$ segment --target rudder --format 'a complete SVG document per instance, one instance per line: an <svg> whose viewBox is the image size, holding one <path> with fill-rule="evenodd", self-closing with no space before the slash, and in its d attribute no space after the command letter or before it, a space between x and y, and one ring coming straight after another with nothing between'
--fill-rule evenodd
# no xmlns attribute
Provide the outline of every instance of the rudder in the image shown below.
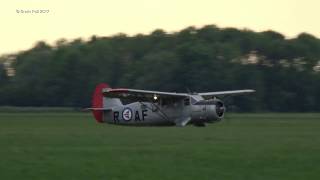
<svg viewBox="0 0 320 180"><path fill-rule="evenodd" d="M110 108L110 109L115 106L122 106L122 104L119 98L107 98L103 96L102 91L105 88L109 88L111 87L107 84L105 83L101 83L97 85L94 91L92 99L92 112L97 122L102 123L104 122L103 115L103 109L107 109ZM96 108L98 109L93 109ZM100 108L102 109L99 109Z"/></svg>

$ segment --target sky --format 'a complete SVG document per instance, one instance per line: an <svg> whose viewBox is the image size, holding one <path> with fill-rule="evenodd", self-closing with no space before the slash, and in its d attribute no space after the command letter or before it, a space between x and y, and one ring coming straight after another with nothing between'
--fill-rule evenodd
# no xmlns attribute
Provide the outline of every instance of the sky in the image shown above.
<svg viewBox="0 0 320 180"><path fill-rule="evenodd" d="M319 9L320 5L320 0L133 0L40 0L0 0L0 56L6 54L14 53L31 48L37 42L41 40L45 41L51 44L62 38L69 40L78 38L87 39L93 35L100 36L109 36L117 34L121 32L130 35L134 35L140 33L147 34L156 29L162 29L168 32L175 32L190 26L201 27L205 25L214 24L220 27L234 27L242 29L246 28L256 31L274 30L283 34L288 38L293 38L302 32L306 32L320 38L320 22L319 24L320 13Z"/></svg>

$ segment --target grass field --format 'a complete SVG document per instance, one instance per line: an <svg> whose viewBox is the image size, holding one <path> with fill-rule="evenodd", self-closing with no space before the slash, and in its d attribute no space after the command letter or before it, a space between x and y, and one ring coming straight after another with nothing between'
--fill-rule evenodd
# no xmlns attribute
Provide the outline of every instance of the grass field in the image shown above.
<svg viewBox="0 0 320 180"><path fill-rule="evenodd" d="M203 180L207 179L248 180L271 180L320 179L320 114L232 114L223 122L212 124L204 128L189 126L184 128L170 127L127 127L95 123L90 114L84 113L0 113L0 180L25 179L40 180L51 179L82 180L103 179L107 180L126 179L157 179L161 180L172 179L192 179Z"/></svg>

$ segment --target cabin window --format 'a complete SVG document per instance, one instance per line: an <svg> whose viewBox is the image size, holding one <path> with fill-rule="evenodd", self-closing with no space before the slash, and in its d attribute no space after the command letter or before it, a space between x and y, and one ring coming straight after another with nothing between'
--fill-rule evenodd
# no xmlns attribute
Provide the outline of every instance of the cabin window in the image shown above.
<svg viewBox="0 0 320 180"><path fill-rule="evenodd" d="M190 105L190 100L191 99L187 98L185 99L184 100L184 105L186 106Z"/></svg>
<svg viewBox="0 0 320 180"><path fill-rule="evenodd" d="M173 103L173 101L169 99L162 99L161 104L163 106L169 105Z"/></svg>

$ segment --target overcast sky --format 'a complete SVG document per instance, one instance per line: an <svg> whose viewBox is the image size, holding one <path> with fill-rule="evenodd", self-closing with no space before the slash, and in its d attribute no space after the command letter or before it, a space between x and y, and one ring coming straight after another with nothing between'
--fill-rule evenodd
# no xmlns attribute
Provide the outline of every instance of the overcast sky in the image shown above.
<svg viewBox="0 0 320 180"><path fill-rule="evenodd" d="M149 33L155 29L159 28L169 32L178 31L186 27L191 26L202 27L203 25L214 24L220 27L226 27L247 28L255 31L274 30L282 33L289 38L295 37L298 33L305 32L310 33L320 38L320 25L319 21L320 15L320 0L0 0L0 54L11 53L30 48L39 40L43 40L47 42L52 43L61 38L69 39L82 38L86 39L93 35L102 36L107 36L116 34L122 32L131 35L139 33ZM41 13L35 10L45 10Z"/></svg>

